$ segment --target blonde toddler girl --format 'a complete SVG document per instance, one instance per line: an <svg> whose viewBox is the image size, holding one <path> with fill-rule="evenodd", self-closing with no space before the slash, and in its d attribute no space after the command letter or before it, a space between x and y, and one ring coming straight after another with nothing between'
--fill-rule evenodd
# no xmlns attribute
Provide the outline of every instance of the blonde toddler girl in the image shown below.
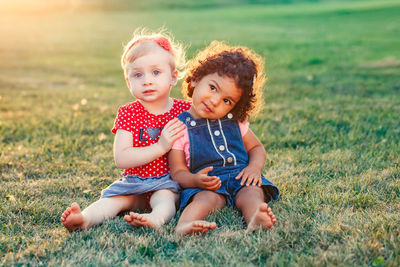
<svg viewBox="0 0 400 267"><path fill-rule="evenodd" d="M117 215L123 211L132 211L123 218L131 225L137 227L141 226L157 228L175 216L179 185L170 178L166 155L175 140L181 137L184 124L175 118L190 107L190 102L174 99L169 97L171 87L176 85L178 77L178 69L184 62L184 52L182 46L173 42L169 36L162 33L148 34L137 32L134 37L125 48L121 61L127 85L131 93L138 100L120 107L111 132L115 133L114 150L114 157L117 167L125 169L124 176L102 191L101 198L82 211L76 202L65 210L61 217L62 224L69 230L87 229ZM133 212L138 209L152 211L144 214Z"/></svg>

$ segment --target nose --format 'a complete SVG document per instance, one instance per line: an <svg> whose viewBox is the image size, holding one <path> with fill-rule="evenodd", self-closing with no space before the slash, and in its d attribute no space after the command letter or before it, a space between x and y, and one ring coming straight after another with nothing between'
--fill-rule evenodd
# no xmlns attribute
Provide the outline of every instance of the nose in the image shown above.
<svg viewBox="0 0 400 267"><path fill-rule="evenodd" d="M218 95L214 95L214 96L210 98L210 101L213 106L217 106L221 100L219 96Z"/></svg>
<svg viewBox="0 0 400 267"><path fill-rule="evenodd" d="M145 75L143 78L143 84L144 86L148 85L152 85L152 80L151 75Z"/></svg>

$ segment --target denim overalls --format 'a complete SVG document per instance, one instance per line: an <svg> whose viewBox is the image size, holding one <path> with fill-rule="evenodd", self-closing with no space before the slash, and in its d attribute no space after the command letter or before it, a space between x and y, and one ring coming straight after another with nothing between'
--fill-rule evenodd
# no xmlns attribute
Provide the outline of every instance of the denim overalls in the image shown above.
<svg viewBox="0 0 400 267"><path fill-rule="evenodd" d="M209 166L213 166L213 170L208 173L209 176L218 176L221 181L221 187L214 192L226 195L227 205L234 206L236 193L244 186L240 185L241 179L237 180L235 178L244 168L248 166L249 158L243 142L238 122L232 118L232 114L228 113L225 117L217 120L203 119L194 119L189 112L183 112L177 117L187 125L189 140L190 164L189 169L193 174ZM265 192L267 202L278 198L279 192L278 188L269 181L262 175L262 187ZM204 189L198 188L186 188L181 193L181 210L189 203L192 196Z"/></svg>

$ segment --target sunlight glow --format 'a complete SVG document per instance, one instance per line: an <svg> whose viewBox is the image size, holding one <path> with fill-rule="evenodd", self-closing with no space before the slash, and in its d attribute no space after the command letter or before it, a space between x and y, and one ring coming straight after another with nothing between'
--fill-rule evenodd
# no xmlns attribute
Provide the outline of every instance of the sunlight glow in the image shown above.
<svg viewBox="0 0 400 267"><path fill-rule="evenodd" d="M55 1L49 0L2 0L0 3L0 13L5 12L31 14L42 13L40 14L46 13L57 12L78 9L76 8L90 9L98 7L104 4L105 0L59 0Z"/></svg>

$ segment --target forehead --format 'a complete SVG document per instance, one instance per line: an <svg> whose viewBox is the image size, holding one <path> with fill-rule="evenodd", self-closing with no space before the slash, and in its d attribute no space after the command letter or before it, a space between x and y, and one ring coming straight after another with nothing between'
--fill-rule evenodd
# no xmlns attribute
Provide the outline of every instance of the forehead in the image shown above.
<svg viewBox="0 0 400 267"><path fill-rule="evenodd" d="M146 54L142 56L137 58L132 62L128 62L126 66L126 70L128 71L132 69L142 69L153 68L168 69L173 70L172 66L171 66L169 58L165 55L160 55L152 53L153 54Z"/></svg>
<svg viewBox="0 0 400 267"><path fill-rule="evenodd" d="M127 61L127 69L130 64L134 64L137 61L143 57L146 57L152 59L159 59L157 60L153 60L161 64L166 63L170 65L173 70L175 68L174 59L173 55L162 48L156 43L153 41L145 41L135 45L135 46L131 48L126 57ZM139 60L142 61L144 60Z"/></svg>

